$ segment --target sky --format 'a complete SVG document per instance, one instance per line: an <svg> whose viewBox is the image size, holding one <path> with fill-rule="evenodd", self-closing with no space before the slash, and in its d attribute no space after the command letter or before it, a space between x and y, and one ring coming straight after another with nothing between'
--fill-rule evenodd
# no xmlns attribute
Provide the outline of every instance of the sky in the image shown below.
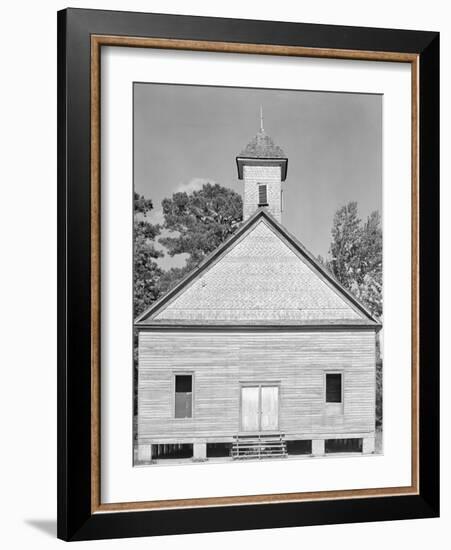
<svg viewBox="0 0 451 550"><path fill-rule="evenodd" d="M151 220L162 223L161 201L175 192L199 190L205 182L217 183L243 194L243 183L237 176L236 157L260 128L260 105L263 109L265 132L283 149L288 159L287 179L284 183L284 210L281 223L315 255L327 256L334 213L341 206L351 201L357 201L360 216L363 220L374 210L382 211L382 95L307 91L241 88L143 83L134 83L134 190L152 200L154 207ZM163 268L184 265L184 256L170 259L167 255L158 261Z"/></svg>

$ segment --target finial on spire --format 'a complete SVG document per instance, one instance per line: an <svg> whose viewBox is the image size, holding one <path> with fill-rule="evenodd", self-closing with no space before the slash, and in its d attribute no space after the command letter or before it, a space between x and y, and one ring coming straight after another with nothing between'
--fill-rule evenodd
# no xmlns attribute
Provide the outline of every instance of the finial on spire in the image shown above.
<svg viewBox="0 0 451 550"><path fill-rule="evenodd" d="M263 131L264 131L263 120L263 108L261 104L260 109L260 130Z"/></svg>

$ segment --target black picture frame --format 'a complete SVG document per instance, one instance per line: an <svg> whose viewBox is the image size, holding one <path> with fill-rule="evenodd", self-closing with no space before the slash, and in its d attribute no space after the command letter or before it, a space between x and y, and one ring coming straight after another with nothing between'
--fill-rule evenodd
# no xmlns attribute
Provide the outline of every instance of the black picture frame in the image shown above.
<svg viewBox="0 0 451 550"><path fill-rule="evenodd" d="M438 517L439 510L439 33L431 32L199 17L77 9L69 9L58 12L58 537L65 540L80 540L269 528L310 525ZM97 513L92 513L91 366L92 341L91 324L91 116L91 35L105 35L294 46L340 50L411 53L418 55L419 67L419 338L419 494L319 501Z"/></svg>

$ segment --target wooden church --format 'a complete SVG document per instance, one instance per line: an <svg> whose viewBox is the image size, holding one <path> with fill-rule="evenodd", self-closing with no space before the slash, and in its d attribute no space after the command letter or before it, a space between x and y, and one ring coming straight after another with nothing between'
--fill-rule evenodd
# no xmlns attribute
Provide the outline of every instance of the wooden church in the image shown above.
<svg viewBox="0 0 451 550"><path fill-rule="evenodd" d="M261 122L260 130L236 159L239 179L244 181L244 224L181 282L135 320L139 336L138 407L137 426L138 464L144 464L166 458L190 458L194 460L281 457L297 454L321 455L344 448L366 453L375 452L376 333L381 328L378 320L325 270L314 257L282 224L282 188L287 176L288 158L266 133Z"/></svg>

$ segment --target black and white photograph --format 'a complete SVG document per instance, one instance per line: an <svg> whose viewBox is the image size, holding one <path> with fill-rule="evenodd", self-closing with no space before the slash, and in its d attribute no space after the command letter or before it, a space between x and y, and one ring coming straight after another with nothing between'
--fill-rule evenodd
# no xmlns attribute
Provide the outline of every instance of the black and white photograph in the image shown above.
<svg viewBox="0 0 451 550"><path fill-rule="evenodd" d="M399 547L418 550L449 540L451 520L448 461L451 454L451 403L446 390L451 384L451 291L448 282L451 269L451 154L451 133L445 123L451 107L451 30L444 1L397 3L381 0L373 10L362 2L251 2L92 0L25 2L4 5L2 77L2 291L2 547L8 550L59 550L63 542L83 542L83 550L135 550L288 549L379 550Z"/></svg>
<svg viewBox="0 0 451 550"><path fill-rule="evenodd" d="M355 455L363 458L383 452L383 408L383 314L382 151L383 95L376 94L248 88L134 82L133 87L133 170L134 192L133 271L133 389L133 465L146 466L269 460L314 459Z"/></svg>

